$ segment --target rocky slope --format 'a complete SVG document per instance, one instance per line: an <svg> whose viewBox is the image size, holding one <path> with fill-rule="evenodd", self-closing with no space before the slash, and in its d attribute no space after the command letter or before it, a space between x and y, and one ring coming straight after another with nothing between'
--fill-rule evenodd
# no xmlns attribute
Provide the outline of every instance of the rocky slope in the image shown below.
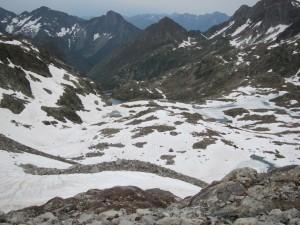
<svg viewBox="0 0 300 225"><path fill-rule="evenodd" d="M165 95L169 99L184 101L200 101L209 97L219 97L241 86L246 86L250 84L254 86L271 87L287 91L294 90L291 95L297 96L297 87L282 89L283 80L298 74L299 66L299 9L299 1L290 0L266 1L259 1L254 7L242 6L226 23L216 26L204 33L187 32L184 40L179 38L172 42L166 43L158 42L158 45L147 48L147 54L136 54L136 49L132 46L149 46L146 41L140 44L141 38L132 44L128 45L117 51L107 60L96 66L90 74L92 78L100 81L103 75L100 70L100 66L105 72L105 77L112 77L112 85L104 84L104 87L111 89L112 87L120 88L114 92L116 98L126 99L161 98ZM126 54L134 59L130 61L118 61L118 68L112 69L115 61ZM141 85L151 91L145 92L138 88L135 81L146 81ZM155 92L155 88L160 89L164 95ZM146 29L142 35L147 35ZM153 25L159 27L160 23ZM166 34L169 28L165 28Z"/></svg>
<svg viewBox="0 0 300 225"><path fill-rule="evenodd" d="M195 39L203 39L205 38L196 32L189 33L182 27L167 17L165 17L156 24L154 24L145 29L138 39L136 41L124 46L111 55L111 56L94 67L88 76L94 80L100 82L103 87L110 89L122 84L124 84L130 80L149 80L158 76L165 71L168 71L173 68L190 61L190 57L184 57L180 50L177 50L181 53L174 57L174 47L181 47L197 45ZM160 96L157 92L156 95Z"/></svg>
<svg viewBox="0 0 300 225"><path fill-rule="evenodd" d="M259 1L254 7L243 6L238 10L235 13L226 23L216 26L208 31L206 35L211 38L221 34L224 37L232 37L231 45L232 43L240 47L259 43L266 43L274 41L282 34L287 39L294 36L286 36L284 32L289 32L293 24L296 24L300 18L299 14L300 8L299 1L295 0L286 1L278 0L275 1L265 0L263 1ZM298 29L294 34L299 33L299 26Z"/></svg>
<svg viewBox="0 0 300 225"><path fill-rule="evenodd" d="M300 191L299 186L300 166L288 166L276 169L268 173L261 174L254 170L249 168L234 170L221 180L214 182L202 190L197 195L182 200L168 192L157 189L148 190L144 191L135 187L118 187L102 190L90 190L67 199L55 198L40 206L35 206L1 215L0 219L3 224L35 223L56 224L153 224L161 225L174 224L198 225L203 224L233 224L237 225L254 224L260 225L275 224L287 224L291 225L300 223Z"/></svg>
<svg viewBox="0 0 300 225"><path fill-rule="evenodd" d="M0 32L5 34L16 35L21 34L32 40L36 44L48 50L48 52L63 60L81 72L88 72L92 67L95 64L108 54L114 49L118 48L121 44L136 38L141 31L129 23L120 15L114 12L110 11L106 15L88 20L84 20L46 7L42 7L30 12L24 12L19 15L16 15L3 9L0 12L0 18L2 18L0 25Z"/></svg>
<svg viewBox="0 0 300 225"><path fill-rule="evenodd" d="M76 74L75 75L69 67L59 61L48 56L44 51L37 48L25 39L19 40L4 36L0 36L0 43L1 52L0 61L0 76L1 100L0 104L1 108L6 109L12 113L19 116L23 121L30 120L33 116L37 116L37 124L45 126L51 125L57 125L57 122L49 121L49 117L53 117L59 121L67 124L67 120L74 123L82 124L82 119L75 111L86 110L83 102L88 99L98 101L98 105L105 104L102 100L102 92L96 84ZM19 121L14 121L16 126L25 125ZM30 129L33 124L28 127Z"/></svg>
<svg viewBox="0 0 300 225"><path fill-rule="evenodd" d="M199 30L204 32L205 31L212 27L212 26L220 24L228 20L230 17L223 13L218 12L214 12L214 13L202 15L195 15L186 13L184 14L175 13L171 14L143 14L130 17L126 18L128 21L137 27L141 29L144 29L149 26L153 24L158 22L160 20L165 17L169 17L170 18L188 30Z"/></svg>

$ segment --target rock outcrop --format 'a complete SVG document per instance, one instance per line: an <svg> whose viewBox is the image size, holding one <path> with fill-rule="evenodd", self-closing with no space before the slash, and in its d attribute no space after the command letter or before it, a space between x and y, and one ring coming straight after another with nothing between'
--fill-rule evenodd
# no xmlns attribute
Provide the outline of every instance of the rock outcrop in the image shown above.
<svg viewBox="0 0 300 225"><path fill-rule="evenodd" d="M287 210L294 208L300 209L300 166L289 166L276 169L266 174L259 174L253 169L247 168L234 170L219 182L215 182L204 189L192 199L191 204L193 206L198 205L202 206L205 213L213 216L224 217L250 217L257 216L264 212L269 212L274 209Z"/></svg>
<svg viewBox="0 0 300 225"><path fill-rule="evenodd" d="M148 225L152 224L161 225L178 225L183 224L187 225L212 224L257 225L284 224L295 225L300 224L300 166L295 165L278 168L266 174L259 174L255 170L248 168L234 170L220 181L215 182L203 189L196 195L182 200L168 192L157 189L153 189L144 191L136 187L118 187L102 190L90 190L67 199L57 197L41 206L34 206L0 215L0 224L106 224L133 224Z"/></svg>

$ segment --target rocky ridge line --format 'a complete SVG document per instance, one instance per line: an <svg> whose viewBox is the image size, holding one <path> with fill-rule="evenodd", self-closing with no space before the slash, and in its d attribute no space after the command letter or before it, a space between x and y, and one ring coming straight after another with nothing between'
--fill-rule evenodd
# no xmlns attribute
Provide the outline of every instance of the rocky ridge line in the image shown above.
<svg viewBox="0 0 300 225"><path fill-rule="evenodd" d="M198 179L181 174L170 169L159 166L148 162L144 162L136 160L127 160L121 159L123 160L119 160L111 162L105 162L97 164L91 165L83 165L81 164L75 165L67 169L46 168L42 168L35 166L31 164L21 165L26 173L34 175L49 175L74 174L85 173L83 174L92 173L97 173L105 171L133 171L151 173L164 177L168 177L190 183L203 188L203 187L207 186L207 183Z"/></svg>
<svg viewBox="0 0 300 225"><path fill-rule="evenodd" d="M79 163L67 159L42 152L29 147L19 143L7 137L2 134L0 134L0 149L8 152L19 153L24 153L24 152L35 155L41 156L47 158L52 159L66 163L75 165Z"/></svg>

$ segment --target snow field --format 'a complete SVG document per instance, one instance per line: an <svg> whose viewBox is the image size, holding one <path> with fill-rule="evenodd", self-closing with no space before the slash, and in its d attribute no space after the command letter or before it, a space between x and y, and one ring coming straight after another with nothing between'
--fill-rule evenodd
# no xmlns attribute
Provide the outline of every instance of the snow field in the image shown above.
<svg viewBox="0 0 300 225"><path fill-rule="evenodd" d="M0 175L0 210L6 212L19 209L30 206L43 204L52 198L57 197L67 198L90 189L101 189L110 188L116 186L136 186L145 189L158 188L169 191L182 198L194 195L200 191L199 187L180 181L169 178L162 177L152 174L137 172L125 172L127 171L112 172L108 171L94 174L53 175L45 176L30 175L23 172L21 168L15 165L15 163L31 163L38 166L66 168L65 164L35 156L27 154L22 154L10 153L0 150L0 158L1 162Z"/></svg>

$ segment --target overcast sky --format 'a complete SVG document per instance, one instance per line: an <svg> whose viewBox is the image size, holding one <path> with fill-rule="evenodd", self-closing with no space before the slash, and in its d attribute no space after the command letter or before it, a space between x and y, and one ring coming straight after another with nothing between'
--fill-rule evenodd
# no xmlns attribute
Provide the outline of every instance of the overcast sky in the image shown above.
<svg viewBox="0 0 300 225"><path fill-rule="evenodd" d="M52 9L67 12L68 14L80 16L99 16L105 14L107 11L112 10L126 16L148 13L172 13L176 12L181 13L190 13L200 15L217 11L223 12L231 16L240 6L244 4L252 6L260 0L0 0L0 7L19 14L24 11L31 11L41 6L46 6Z"/></svg>

